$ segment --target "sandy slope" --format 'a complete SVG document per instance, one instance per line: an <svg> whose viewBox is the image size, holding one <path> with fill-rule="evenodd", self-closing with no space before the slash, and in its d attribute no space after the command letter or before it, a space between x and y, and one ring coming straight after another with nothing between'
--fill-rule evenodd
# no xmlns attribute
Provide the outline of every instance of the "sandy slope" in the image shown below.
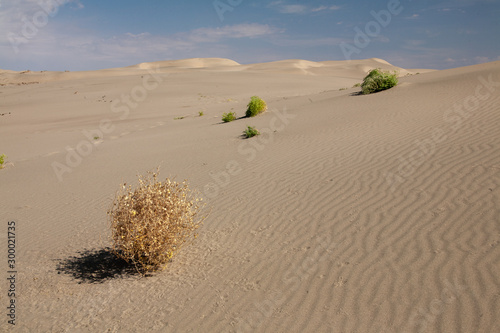
<svg viewBox="0 0 500 333"><path fill-rule="evenodd" d="M265 64L239 65L228 60L190 59L176 63L163 61L155 73L148 64L103 71L72 73L0 73L0 135L0 152L8 155L8 164L0 173L0 215L4 231L10 219L17 222L18 278L18 332L495 332L500 330L499 244L500 240L500 62L402 77L399 87L370 96L355 96L356 88L338 91L360 81L369 68L398 69L380 59L346 62L310 62L297 59ZM136 173L144 173L161 164L162 175L186 179L203 194L212 211L196 242L184 248L164 272L145 279L131 274L103 250L109 245L106 213L120 182L134 182ZM260 117L221 124L221 114L233 110L242 116L251 95L259 95L267 101L271 109ZM247 124L261 129L262 135L245 141L239 136ZM5 249L6 235L0 231L0 248ZM0 303L8 303L3 282ZM45 82L39 84L17 85L22 82Z"/></svg>

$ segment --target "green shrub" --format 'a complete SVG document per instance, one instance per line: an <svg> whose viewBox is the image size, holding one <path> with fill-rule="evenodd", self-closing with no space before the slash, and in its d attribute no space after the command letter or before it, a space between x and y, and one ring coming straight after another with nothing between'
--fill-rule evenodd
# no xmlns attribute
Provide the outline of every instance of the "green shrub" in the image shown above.
<svg viewBox="0 0 500 333"><path fill-rule="evenodd" d="M190 190L186 181L179 183L167 178L164 182L157 181L158 171L149 172L147 176L139 176L139 186L134 189L129 185L123 184L118 192L108 213L112 235L113 251L118 257L134 264L138 271L143 274L165 267L170 260L186 241L196 237L195 230L201 226L203 219L198 218L198 214L202 206L196 192Z"/></svg>
<svg viewBox="0 0 500 333"><path fill-rule="evenodd" d="M227 112L229 113L224 113L222 117L222 121L226 122L230 122L236 120L236 113L234 112Z"/></svg>
<svg viewBox="0 0 500 333"><path fill-rule="evenodd" d="M361 85L362 93L364 94L368 94L376 92L385 90L393 87L397 85L398 81L396 72L392 73L383 71L379 69L372 69L366 76L363 81Z"/></svg>
<svg viewBox="0 0 500 333"><path fill-rule="evenodd" d="M260 132L254 127L248 126L247 129L244 130L244 135L247 137L245 138L250 138L257 135L260 135Z"/></svg>
<svg viewBox="0 0 500 333"><path fill-rule="evenodd" d="M353 88L358 87L362 86L361 85L361 83L357 83L353 85Z"/></svg>
<svg viewBox="0 0 500 333"><path fill-rule="evenodd" d="M247 107L246 116L247 117L253 117L265 111L267 108L266 102L257 96L253 96L250 101Z"/></svg>
<svg viewBox="0 0 500 333"><path fill-rule="evenodd" d="M2 169L5 161L5 157L6 158L8 157L4 154L3 154L1 155L0 156L0 169Z"/></svg>
<svg viewBox="0 0 500 333"><path fill-rule="evenodd" d="M198 113L200 117L204 115L204 112L203 111L199 111L199 113Z"/></svg>

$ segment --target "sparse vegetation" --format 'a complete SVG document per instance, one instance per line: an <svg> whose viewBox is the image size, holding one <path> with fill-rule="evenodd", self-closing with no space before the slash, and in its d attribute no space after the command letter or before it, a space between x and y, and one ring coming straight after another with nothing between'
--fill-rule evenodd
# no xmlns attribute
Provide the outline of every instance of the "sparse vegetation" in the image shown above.
<svg viewBox="0 0 500 333"><path fill-rule="evenodd" d="M222 121L225 122L230 122L236 120L236 113L234 112L227 112L229 113L224 113L222 117Z"/></svg>
<svg viewBox="0 0 500 333"><path fill-rule="evenodd" d="M180 120L185 118L185 116L178 116L180 117L175 117L174 120Z"/></svg>
<svg viewBox="0 0 500 333"><path fill-rule="evenodd" d="M253 96L250 101L247 107L246 116L247 117L253 117L263 112L267 109L267 105L266 102L257 96Z"/></svg>
<svg viewBox="0 0 500 333"><path fill-rule="evenodd" d="M360 87L361 85L361 83L357 83L353 85L353 88Z"/></svg>
<svg viewBox="0 0 500 333"><path fill-rule="evenodd" d="M98 140L101 138L98 136L94 136L94 140Z"/></svg>
<svg viewBox="0 0 500 333"><path fill-rule="evenodd" d="M4 167L5 159L8 157L4 154L0 155L0 169L2 169Z"/></svg>
<svg viewBox="0 0 500 333"><path fill-rule="evenodd" d="M199 111L199 113L198 113L200 117L204 115L204 112L203 111Z"/></svg>
<svg viewBox="0 0 500 333"><path fill-rule="evenodd" d="M339 91L347 90L349 88L346 87L342 87L344 88L340 88Z"/></svg>
<svg viewBox="0 0 500 333"><path fill-rule="evenodd" d="M201 225L204 219L198 217L201 207L201 199L197 199L197 193L190 190L186 181L179 183L167 178L164 182L158 181L158 170L154 172L148 172L147 176L139 176L139 185L134 190L131 185L123 184L118 192L108 213L112 233L113 251L118 257L134 264L138 271L143 274L164 268L184 243L197 236L195 232Z"/></svg>
<svg viewBox="0 0 500 333"><path fill-rule="evenodd" d="M249 126L244 131L244 135L246 138L250 138L257 135L260 135L260 133L255 127Z"/></svg>
<svg viewBox="0 0 500 333"><path fill-rule="evenodd" d="M392 73L383 71L379 69L372 69L367 75L364 79L361 85L362 93L364 94L368 94L385 90L393 87L397 85L398 81L396 72Z"/></svg>

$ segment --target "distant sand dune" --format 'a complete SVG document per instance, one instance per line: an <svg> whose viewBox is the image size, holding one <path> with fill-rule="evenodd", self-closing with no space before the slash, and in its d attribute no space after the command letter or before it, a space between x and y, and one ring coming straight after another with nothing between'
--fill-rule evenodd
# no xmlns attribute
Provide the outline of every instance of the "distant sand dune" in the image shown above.
<svg viewBox="0 0 500 333"><path fill-rule="evenodd" d="M191 59L187 59L166 61L148 62L133 66L130 68L134 68L136 67L140 69L171 68L171 67L178 68L197 68L214 67L237 66L241 64L229 59L217 58L193 58Z"/></svg>
<svg viewBox="0 0 500 333"><path fill-rule="evenodd" d="M330 61L318 62L296 59L278 61L272 62L243 65L229 59L217 58L191 58L193 59L173 60L141 63L133 66L93 71L71 72L55 72L47 71L37 72L29 71L19 72L0 70L0 84L5 85L11 84L16 85L57 81L63 81L102 77L134 75L139 71L146 73L151 70L167 73L171 73L193 69L200 69L216 71L243 71L313 75L320 75L356 77L363 76L370 70L374 68L381 68L385 70L397 70L401 76L411 72L410 71L394 66L383 60L375 58L363 60L343 61ZM430 70L419 70L425 72Z"/></svg>

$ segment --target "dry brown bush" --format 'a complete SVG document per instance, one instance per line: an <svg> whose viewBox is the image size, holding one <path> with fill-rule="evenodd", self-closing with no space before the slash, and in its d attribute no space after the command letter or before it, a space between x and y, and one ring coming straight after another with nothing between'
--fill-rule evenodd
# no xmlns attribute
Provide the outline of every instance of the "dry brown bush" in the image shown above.
<svg viewBox="0 0 500 333"><path fill-rule="evenodd" d="M108 212L112 232L113 252L119 257L133 263L142 274L160 269L164 269L169 261L185 242L196 237L195 230L200 227L204 219L199 217L199 213L202 207L201 200L197 198L197 193L190 190L186 181L178 183L168 178L162 182L158 181L158 170L149 173L145 176L139 176L139 186L133 190L131 185L123 184L117 194L111 208Z"/></svg>

